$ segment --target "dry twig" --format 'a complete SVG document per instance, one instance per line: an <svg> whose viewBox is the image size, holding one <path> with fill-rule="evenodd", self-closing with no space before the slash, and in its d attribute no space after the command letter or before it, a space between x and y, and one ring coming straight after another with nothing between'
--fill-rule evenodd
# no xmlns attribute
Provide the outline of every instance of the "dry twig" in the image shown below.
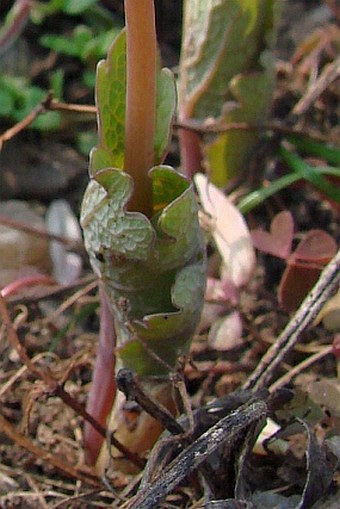
<svg viewBox="0 0 340 509"><path fill-rule="evenodd" d="M125 506L125 509L152 509L159 507L159 503L187 476L201 465L209 456L226 442L233 442L239 434L239 433L265 418L267 411L267 406L262 400L244 405L231 414L223 418L199 437L193 444L189 446L176 457L151 484L148 485L136 495L132 501Z"/></svg>
<svg viewBox="0 0 340 509"><path fill-rule="evenodd" d="M67 405L92 425L99 434L106 438L106 431L85 409L77 400L73 398L53 376L48 368L42 370L34 364L28 355L24 347L21 343L11 321L9 313L4 298L0 295L0 313L10 341L17 352L21 360L27 367L29 371L44 382L48 390L54 395L58 397ZM139 467L143 467L144 463L137 454L132 453L117 440L111 436L112 445L116 447L125 457ZM4 421L3 425L9 431L9 423ZM14 432L13 436L17 436L13 427ZM27 439L24 436L25 444Z"/></svg>
<svg viewBox="0 0 340 509"><path fill-rule="evenodd" d="M330 297L339 285L340 277L340 250L321 273L319 280L304 300L295 314L278 338L269 349L262 359L253 373L248 379L244 385L243 389L251 389L258 390L267 386L275 374L276 370L288 352L292 349L299 339L300 336L314 320L324 304Z"/></svg>
<svg viewBox="0 0 340 509"><path fill-rule="evenodd" d="M32 226L26 223L20 222L6 216L0 215L0 225L6 226L15 230L21 231L47 240L53 240L61 243L67 247L71 251L85 255L84 247L82 242L73 240L68 237L56 234L51 233L44 229Z"/></svg>
<svg viewBox="0 0 340 509"><path fill-rule="evenodd" d="M300 115L306 113L318 98L332 82L339 78L340 74L340 56L335 61L327 65L319 77L307 91L306 93L298 102L294 107L292 113L296 115Z"/></svg>
<svg viewBox="0 0 340 509"><path fill-rule="evenodd" d="M101 484L96 476L81 470L73 467L62 461L53 453L36 446L31 440L16 430L9 421L0 414L0 430L11 440L21 447L25 449L41 460L48 463L61 472L69 477L80 480L90 485L97 487Z"/></svg>

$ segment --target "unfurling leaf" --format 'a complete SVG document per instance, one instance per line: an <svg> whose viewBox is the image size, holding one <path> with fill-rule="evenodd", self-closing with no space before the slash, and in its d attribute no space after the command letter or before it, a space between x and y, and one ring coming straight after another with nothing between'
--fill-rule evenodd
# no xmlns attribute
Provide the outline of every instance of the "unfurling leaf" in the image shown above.
<svg viewBox="0 0 340 509"><path fill-rule="evenodd" d="M286 311L290 312L295 310L316 282L325 264L329 262L336 252L336 244L333 238L327 233L322 230L311 230L306 233L293 252L291 252L293 239L294 227L293 217L289 211L283 211L275 216L271 223L270 232L259 230L251 230L251 237L255 247L260 250L271 255L284 259L287 264L281 279L278 290L278 294L279 302ZM336 321L336 312L333 317Z"/></svg>
<svg viewBox="0 0 340 509"><path fill-rule="evenodd" d="M90 158L90 176L95 175L97 171L109 167L123 169L124 165L125 141L126 82L126 37L124 29L115 40L110 49L107 58L99 62L97 67L96 90L96 101L98 109L98 129L99 141L96 147L92 150ZM176 94L173 74L167 69L158 69L157 76L157 87L154 150L155 157L154 161L155 165L160 163L166 151L169 140L172 120L176 103Z"/></svg>
<svg viewBox="0 0 340 509"><path fill-rule="evenodd" d="M116 371L124 366L140 376L154 398L174 413L175 407L168 373L174 369L179 356L187 352L191 338L199 322L205 292L206 266L204 242L198 219L198 210L192 184L171 167L161 165L167 149L176 102L175 84L171 72L156 65L155 51L146 52L137 44L138 51L126 51L132 43L140 40L136 24L127 23L127 44L124 30L117 38L109 51L107 58L99 63L97 71L96 100L98 111L98 145L90 152L90 182L83 198L81 217L85 245L92 266L102 283L106 301L113 317L116 342L109 350L107 357L116 357ZM108 428L114 430L116 440L134 452L141 453L152 447L162 430L161 424L144 411L138 414L132 430L125 418L124 395L118 391L106 423ZM98 472L102 475L109 459L107 444L92 444L89 437L88 447ZM137 87L137 94L134 85L144 84L132 71L140 67L132 65L137 56L150 70L151 93L145 85ZM154 2L125 2L130 19L134 8L147 12ZM117 468L126 468L120 451L113 446L110 457L119 458ZM154 48L151 22L149 30L144 30L144 37L149 36L150 48ZM102 423L105 418L100 408L94 409ZM100 354L104 356L107 341L103 339ZM140 95L145 91L145 101L140 109ZM92 401L100 400L99 395L91 394ZM109 366L109 377L114 372ZM97 382L97 392L102 389ZM100 374L95 379L100 382Z"/></svg>
<svg viewBox="0 0 340 509"><path fill-rule="evenodd" d="M125 210L134 186L131 176L122 170L124 164L126 73L125 55L126 49L125 34L123 31L115 41L105 61L98 64L96 98L98 109L99 143L91 153L90 172L92 177L84 196L81 213L81 224L83 228L85 244L93 268L104 284L114 316L117 335L117 346L116 353L123 365L144 376L165 375L175 364L179 354L186 351L191 337L198 323L203 303L205 286L205 253L195 197L192 186L186 179L170 167L160 165L167 146L175 103L175 92L173 78L169 70L159 70L157 78L156 125L154 144L154 167L148 172L152 182L152 203L154 216L150 219L139 212ZM155 357L163 359L164 363L155 361Z"/></svg>
<svg viewBox="0 0 340 509"><path fill-rule="evenodd" d="M169 167L159 166L151 170L155 210L161 209L151 222L143 215L137 212L126 212L125 207L131 192L132 182L128 175L116 169L108 169L98 173L89 186L84 198L81 220L84 232L85 243L93 268L105 283L117 324L118 346L117 354L123 361L125 366L135 370L139 375L159 375L165 372L164 366L154 360L148 349L165 359L167 364L173 367L180 352L185 349L199 319L204 296L205 282L205 263L202 238L197 216L197 208L192 187L186 180Z"/></svg>

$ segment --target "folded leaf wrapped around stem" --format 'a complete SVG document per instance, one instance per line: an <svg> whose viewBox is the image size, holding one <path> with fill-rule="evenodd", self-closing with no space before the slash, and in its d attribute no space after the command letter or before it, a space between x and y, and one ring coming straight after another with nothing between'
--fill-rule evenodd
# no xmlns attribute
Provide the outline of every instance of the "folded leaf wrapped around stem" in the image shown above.
<svg viewBox="0 0 340 509"><path fill-rule="evenodd" d="M126 35L124 30L111 47L107 59L99 63L97 73L96 99L98 111L99 142L90 155L90 180L83 199L81 217L85 245L92 266L102 283L114 319L116 338L115 354L116 370L125 367L137 373L153 396L172 412L174 407L169 378L170 371L175 368L178 357L188 351L190 340L198 323L203 304L205 287L205 251L202 233L198 221L198 210L192 184L172 168L161 164L167 148L176 101L174 79L168 70L160 70L155 60L155 108L150 109L153 125L151 153L150 145L142 158L144 167L152 154L149 168L138 168L137 172L146 171L142 179L137 178L131 168L135 168L136 154L132 157L128 150L129 124L125 118L132 111L127 104L130 76L126 56ZM143 412L130 422L124 409L125 401L118 392L111 413L109 429L115 431L115 437L134 452L143 452L152 446L161 431L161 425ZM142 185L148 179L148 207L143 200L138 207L137 187ZM108 451L104 443L97 464L97 469L102 473L107 463ZM135 136L151 138L145 125L140 124ZM112 451L113 456L119 456L118 451Z"/></svg>

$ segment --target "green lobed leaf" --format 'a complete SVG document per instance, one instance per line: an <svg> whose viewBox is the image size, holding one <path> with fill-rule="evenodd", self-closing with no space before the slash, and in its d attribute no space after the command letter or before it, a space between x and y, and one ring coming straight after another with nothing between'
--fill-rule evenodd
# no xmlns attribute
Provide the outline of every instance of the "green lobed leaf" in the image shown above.
<svg viewBox="0 0 340 509"><path fill-rule="evenodd" d="M124 162L125 122L125 103L126 81L126 64L125 60L126 50L126 42L125 31L122 31L114 41L108 53L107 59L100 61L97 67L96 88L96 102L98 110L97 116L99 141L98 146L92 150L90 157L90 174L93 175L98 171L106 167L123 168ZM104 160L106 164L102 166Z"/></svg>
<svg viewBox="0 0 340 509"><path fill-rule="evenodd" d="M114 41L105 60L100 61L97 67L96 94L96 102L98 109L98 121L99 143L91 152L90 161L90 174L92 175L104 168L108 167L124 169L125 131L126 69L126 41L125 30L123 30ZM154 164L159 164L164 156L169 142L171 123L176 104L176 95L174 79L172 73L167 69L158 69L157 78L156 114L154 148L155 152Z"/></svg>
<svg viewBox="0 0 340 509"><path fill-rule="evenodd" d="M155 361L151 351L173 368L180 353L185 352L199 319L204 297L205 283L205 262L203 240L198 220L197 207L192 185L170 167L160 166L150 170L153 185L154 201L159 210L151 221L139 213L126 211L126 205L132 190L131 177L118 169L109 169L98 172L89 185L84 197L81 214L85 245L93 268L105 283L116 321L118 342L117 354L123 364L143 376L164 375L169 371L166 366Z"/></svg>
<svg viewBox="0 0 340 509"><path fill-rule="evenodd" d="M266 50L271 47L274 39L278 9L277 3L273 0L266 0L255 2L251 0L185 0L183 43L180 66L180 88L179 95L180 117L203 121L212 117L220 122L262 122L270 105L274 88L274 66ZM208 147L205 155L210 171L212 182L221 186L244 166L257 138L254 132L242 132L238 130L218 136L215 142Z"/></svg>
<svg viewBox="0 0 340 509"><path fill-rule="evenodd" d="M13 112L14 108L14 101L12 96L9 91L1 89L1 82L0 85L0 115L3 116L8 116Z"/></svg>
<svg viewBox="0 0 340 509"><path fill-rule="evenodd" d="M171 126L172 120L176 106L176 91L173 73L169 69L165 68L158 71L157 76L157 86L156 109L155 134L154 145L155 155L154 165L162 162L168 147L171 131Z"/></svg>
<svg viewBox="0 0 340 509"><path fill-rule="evenodd" d="M65 0L63 6L63 11L71 15L78 15L90 7L96 4L98 0Z"/></svg>
<svg viewBox="0 0 340 509"><path fill-rule="evenodd" d="M185 352L199 319L204 297L205 283L205 253L202 234L199 226L197 205L191 184L173 169L166 166L156 166L150 170L149 175L152 180L152 198L154 214L151 220L139 212L127 211L126 206L133 189L133 182L130 176L121 170L124 166L126 71L125 57L126 47L124 30L115 40L109 51L107 59L100 62L97 68L96 102L98 109L99 142L90 155L90 174L92 178L84 195L81 213L81 223L84 233L84 241L93 268L104 284L115 319L118 345L117 354L121 364L144 376L164 375L173 368L180 353ZM176 100L174 78L169 70L158 70L154 149L156 165L162 161L167 148ZM157 363L152 352L164 361Z"/></svg>
<svg viewBox="0 0 340 509"><path fill-rule="evenodd" d="M237 103L237 107L228 112L223 115L223 123L246 122L253 124L260 124L264 122L268 114L273 91L275 86L274 72L274 67L271 65L261 72L257 72L246 74L239 74L232 79L229 87L234 99ZM254 130L230 130L217 136L215 140L205 146L204 153L211 172L211 179L216 185L221 187L225 186L226 182L245 168L248 159L254 146L258 139L258 133Z"/></svg>
<svg viewBox="0 0 340 509"><path fill-rule="evenodd" d="M36 107L46 96L47 92L40 88L30 84L28 80L22 77L6 75L5 74L0 77L0 114L10 117L17 121L21 120L33 111L31 110ZM43 115L35 119L31 126L33 128L37 128L42 130L51 129L57 129L60 125L60 112L48 112ZM60 96L63 78L58 72L52 78L53 85L57 85L58 90L55 92Z"/></svg>
<svg viewBox="0 0 340 509"><path fill-rule="evenodd" d="M89 27L82 25L78 25L74 30L71 37L67 37L62 35L58 35L46 34L41 37L39 41L42 45L57 52L70 56L78 57L82 59L84 56L84 51L89 42L93 39L94 35Z"/></svg>

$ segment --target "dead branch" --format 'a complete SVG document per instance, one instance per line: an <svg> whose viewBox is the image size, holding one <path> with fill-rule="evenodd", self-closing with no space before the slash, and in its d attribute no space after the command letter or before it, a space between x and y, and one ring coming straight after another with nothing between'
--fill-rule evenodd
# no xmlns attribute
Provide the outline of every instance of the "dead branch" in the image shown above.
<svg viewBox="0 0 340 509"><path fill-rule="evenodd" d="M299 308L280 335L261 360L253 373L244 384L243 388L258 390L267 386L270 381L274 376L279 365L283 360L286 355L295 345L299 339L300 335L310 326L320 311L322 307L334 292L338 286L340 281L340 250L321 273L319 280L304 300Z"/></svg>
<svg viewBox="0 0 340 509"><path fill-rule="evenodd" d="M267 405L262 401L257 401L245 405L226 417L223 418L199 437L193 444L189 446L176 457L162 472L153 482L140 491L126 507L126 509L152 509L159 507L159 503L187 476L201 465L206 459L226 442L233 442L240 433L254 424L264 419L267 413Z"/></svg>
<svg viewBox="0 0 340 509"><path fill-rule="evenodd" d="M62 461L53 453L47 451L35 445L27 437L20 433L0 414L0 430L5 433L7 437L21 447L25 449L41 460L47 462L64 474L65 474L69 477L83 481L92 486L97 487L100 485L100 481L96 476L71 466Z"/></svg>
<svg viewBox="0 0 340 509"><path fill-rule="evenodd" d="M9 339L20 358L30 372L39 379L43 381L50 392L54 395L59 397L62 401L76 412L76 414L81 416L93 426L97 432L106 438L106 429L92 417L78 401L65 391L63 387L52 375L48 368L40 369L33 363L19 339L16 331L12 323L6 304L5 300L0 294L0 313ZM111 441L112 445L118 449L124 456L140 468L144 467L144 461L137 455L133 453L112 436Z"/></svg>

